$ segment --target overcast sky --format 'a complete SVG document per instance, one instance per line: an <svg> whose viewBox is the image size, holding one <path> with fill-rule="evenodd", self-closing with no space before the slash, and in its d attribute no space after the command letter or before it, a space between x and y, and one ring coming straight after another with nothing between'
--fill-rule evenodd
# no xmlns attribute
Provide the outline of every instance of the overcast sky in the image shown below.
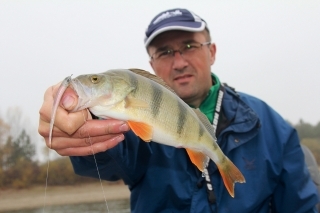
<svg viewBox="0 0 320 213"><path fill-rule="evenodd" d="M39 117L38 113L46 88L62 80L71 73L75 76L87 73L96 73L115 68L140 68L151 71L143 41L145 29L155 15L164 10L178 7L190 9L207 21L213 39L217 47L216 61L212 68L212 72L216 73L222 82L226 82L240 91L245 92L260 98L293 123L297 123L300 118L315 125L320 119L320 0L261 0L257 1L239 0L210 0L206 1L198 0L168 0L154 1L136 0L72 1L0 0L0 117L4 118L9 107L20 107L24 117L36 131Z"/></svg>

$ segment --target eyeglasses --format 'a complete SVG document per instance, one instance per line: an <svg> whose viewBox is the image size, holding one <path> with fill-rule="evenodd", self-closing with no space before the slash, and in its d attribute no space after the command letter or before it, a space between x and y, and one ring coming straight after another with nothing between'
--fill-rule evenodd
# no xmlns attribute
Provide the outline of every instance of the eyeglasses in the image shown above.
<svg viewBox="0 0 320 213"><path fill-rule="evenodd" d="M197 51L197 50L201 49L202 46L205 46L210 44L210 42L198 43L200 42L189 42L180 47L178 50L174 50L171 48L169 48L161 49L154 53L150 58L151 60L162 61L167 62L165 61L170 61L174 58L175 52L179 52L181 56L185 59L187 59L193 56Z"/></svg>

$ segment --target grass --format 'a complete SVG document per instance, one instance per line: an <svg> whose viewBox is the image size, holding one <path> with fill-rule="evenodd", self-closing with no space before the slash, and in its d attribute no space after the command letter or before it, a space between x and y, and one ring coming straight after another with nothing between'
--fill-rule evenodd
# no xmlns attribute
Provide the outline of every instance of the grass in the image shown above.
<svg viewBox="0 0 320 213"><path fill-rule="evenodd" d="M129 198L130 192L124 184L117 184L103 183L104 193L103 192L100 183L89 183L85 184L70 186L48 186L47 190L46 201L46 206L55 205L75 204L80 203L84 203L97 202L104 201L104 194L107 200L113 200ZM15 210L29 209L43 207L44 203L45 193L45 187L43 186L33 187L33 188L18 190L8 189L10 190L0 190L0 212L3 212Z"/></svg>

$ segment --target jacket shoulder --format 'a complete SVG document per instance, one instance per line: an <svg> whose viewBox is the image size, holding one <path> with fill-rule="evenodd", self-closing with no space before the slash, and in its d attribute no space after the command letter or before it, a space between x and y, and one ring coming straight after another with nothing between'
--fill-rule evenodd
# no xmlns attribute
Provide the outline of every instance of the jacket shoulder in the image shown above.
<svg viewBox="0 0 320 213"><path fill-rule="evenodd" d="M282 123L288 126L290 126L290 125L274 108L261 99L246 93L238 92L239 96L241 100L249 106L252 110L256 112L258 116L262 123L270 122L276 124L280 124Z"/></svg>

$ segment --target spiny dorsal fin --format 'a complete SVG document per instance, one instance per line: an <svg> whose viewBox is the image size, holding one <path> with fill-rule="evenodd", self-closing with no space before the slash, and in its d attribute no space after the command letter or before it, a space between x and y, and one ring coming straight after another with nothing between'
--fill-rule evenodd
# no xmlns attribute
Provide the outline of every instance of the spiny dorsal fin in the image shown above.
<svg viewBox="0 0 320 213"><path fill-rule="evenodd" d="M147 71L139 69L132 68L128 69L136 74L143 76L163 86L172 92L175 93L173 89L166 84L163 80L163 79Z"/></svg>
<svg viewBox="0 0 320 213"><path fill-rule="evenodd" d="M197 109L193 109L194 113L195 112L199 119L205 127L212 137L216 140L215 132L214 128L211 124L209 120L206 116L207 115L203 114L197 107Z"/></svg>

